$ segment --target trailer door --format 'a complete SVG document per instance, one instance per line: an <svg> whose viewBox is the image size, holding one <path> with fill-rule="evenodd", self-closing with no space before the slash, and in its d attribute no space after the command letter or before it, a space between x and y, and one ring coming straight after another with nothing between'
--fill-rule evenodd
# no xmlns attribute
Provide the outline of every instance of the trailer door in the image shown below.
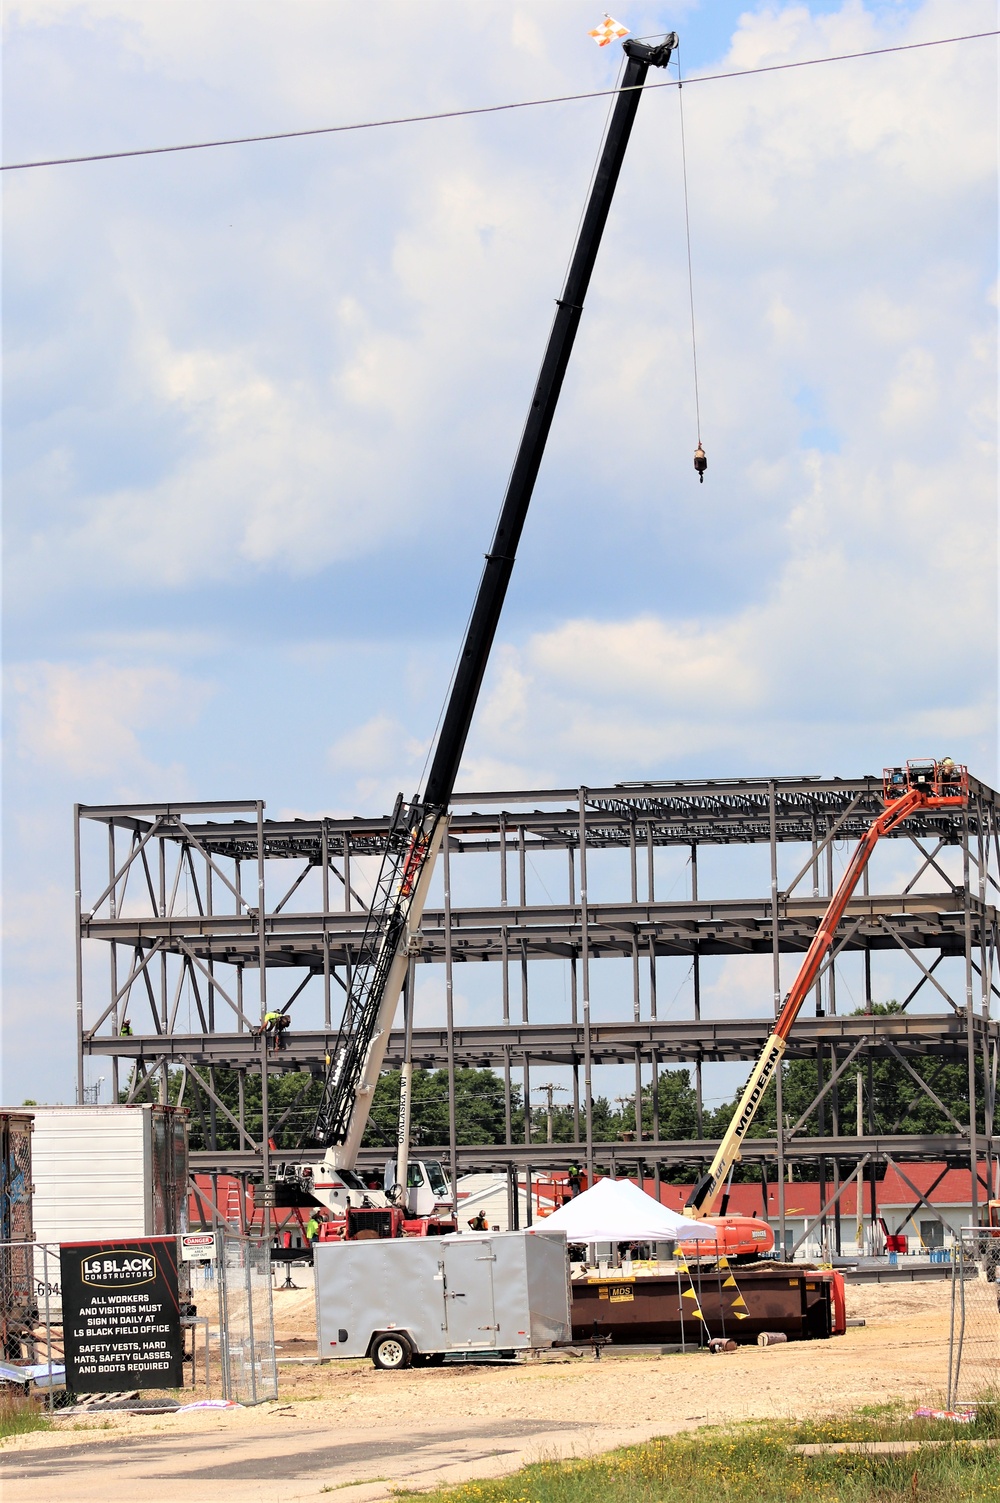
<svg viewBox="0 0 1000 1503"><path fill-rule="evenodd" d="M489 1240L464 1238L460 1241L449 1241L443 1245L445 1268L445 1296L447 1312L447 1339L450 1347L464 1349L496 1347L498 1327L494 1306L493 1281L493 1266L495 1259Z"/></svg>

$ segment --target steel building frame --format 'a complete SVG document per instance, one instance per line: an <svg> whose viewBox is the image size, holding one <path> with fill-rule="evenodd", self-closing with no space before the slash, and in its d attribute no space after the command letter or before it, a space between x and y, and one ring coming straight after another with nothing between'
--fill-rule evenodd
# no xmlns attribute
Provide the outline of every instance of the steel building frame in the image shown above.
<svg viewBox="0 0 1000 1503"><path fill-rule="evenodd" d="M693 1066L700 1114L703 1064L754 1058L764 1041L795 961L808 948L834 882L834 850L859 838L880 806L881 779L770 778L617 784L613 787L463 794L452 799L438 898L428 902L417 963L444 969L446 1024L413 1029L413 1060L448 1072L450 1141L433 1149L457 1171L482 1167L559 1167L580 1156L589 1167L639 1160L655 1174L708 1161L717 1145L708 1139L662 1141L653 1090L653 1139L604 1145L593 1140L593 1070L607 1062L634 1066L636 1127L641 1136L640 1090L667 1066ZM368 910L358 890L384 845L388 818L267 820L259 801L76 807L78 1089L82 1100L85 1058L110 1057L114 1091L128 1078L133 1096L173 1065L208 1109L209 1140L220 1113L235 1127L242 1147L192 1154L193 1168L268 1175L267 1077L278 1070L323 1071ZM851 900L816 991L816 1014L796 1022L787 1057L817 1059L819 1094L797 1124L785 1124L779 1097L777 1137L747 1142L745 1158L775 1165L782 1224L786 1164L817 1163L832 1192L823 1209L836 1219L841 1190L865 1165L920 1158L965 1164L989 1166L973 1197L993 1185L995 1096L1000 1037L994 1016L1000 852L998 795L973 778L968 811L922 811L888 839L908 875L888 894L863 889ZM967 1063L969 1095L964 1122L945 1112L953 1130L928 1136L843 1129L838 1090L848 1068L891 1056L910 1070L916 1091L943 1106L910 1061L928 1056ZM531 1113L525 1112L525 1143L512 1141L511 1077L521 1072L529 1103L533 1068L571 1069L575 1143L531 1143ZM772 996L762 997L759 1017L703 1017L700 968L708 956L771 956ZM455 1142L455 1069L461 1065L490 1066L504 1077L507 1143L469 1148ZM881 950L903 954L914 980L896 1015L837 1013L837 959L854 951L863 955L866 1002L871 1003L871 957ZM699 852L722 845L766 849L770 864L756 896L709 899L699 893ZM495 1022L464 1027L454 1021L455 971L476 961L499 965ZM591 1005L593 967L610 956L631 961L631 1020L610 1021ZM212 1072L221 1066L261 1076L264 1143L248 1132L241 1089L234 1114L213 1090ZM529 968L543 959L569 968L565 1017L531 1021ZM687 1017L657 1013L658 961L671 956L689 960L691 983ZM563 898L529 903L527 869L535 852L565 852ZM263 1069L259 1027L270 992L293 1018L286 1048ZM451 900L472 858L492 863L494 900L477 906ZM678 847L686 857L686 895L656 893L657 851ZM597 898L594 873L613 850L621 895ZM401 1062L402 1030L392 1034L385 1065ZM803 1124L818 1109L822 1136L803 1138ZM986 1108L980 1129L974 1105L977 1081ZM198 1025L182 1027L181 996ZM947 958L962 978L947 985Z"/></svg>

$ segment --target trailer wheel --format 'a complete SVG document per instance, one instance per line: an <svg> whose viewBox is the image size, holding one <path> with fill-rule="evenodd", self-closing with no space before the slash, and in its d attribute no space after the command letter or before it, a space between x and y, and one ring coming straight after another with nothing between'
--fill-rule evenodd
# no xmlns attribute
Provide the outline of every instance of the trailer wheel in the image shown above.
<svg viewBox="0 0 1000 1503"><path fill-rule="evenodd" d="M376 1338L371 1347L371 1355L374 1366L381 1370L399 1370L410 1366L413 1359L413 1350L405 1336L395 1333L382 1335Z"/></svg>

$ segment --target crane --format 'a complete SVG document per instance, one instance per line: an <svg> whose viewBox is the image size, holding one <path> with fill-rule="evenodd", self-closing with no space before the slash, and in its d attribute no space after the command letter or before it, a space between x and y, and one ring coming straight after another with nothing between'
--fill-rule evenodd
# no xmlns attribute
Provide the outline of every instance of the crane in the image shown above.
<svg viewBox="0 0 1000 1503"><path fill-rule="evenodd" d="M861 838L832 897L775 1022L774 1028L761 1050L708 1172L696 1183L687 1201L687 1215L711 1219L724 1228L727 1221L733 1230L732 1251L739 1252L738 1241L746 1242L747 1224L756 1218L712 1216L726 1181L741 1156L741 1146L770 1083L781 1062L792 1027L834 941L837 927L879 841L919 811L964 808L968 801L968 768L945 758L939 761L913 758L903 767L886 768L883 777L883 807ZM758 1232L757 1251L769 1250Z"/></svg>
<svg viewBox="0 0 1000 1503"><path fill-rule="evenodd" d="M325 1148L324 1160L312 1182L312 1195L332 1208L355 1204L364 1187L353 1173L411 954L419 948L419 926L436 860L445 834L448 808L514 564L515 555L578 328L588 287L649 67L666 68L677 45L676 32L657 42L625 40L626 64L554 320L469 623L424 789L408 802L399 795L389 824L384 855L313 1127L312 1141Z"/></svg>

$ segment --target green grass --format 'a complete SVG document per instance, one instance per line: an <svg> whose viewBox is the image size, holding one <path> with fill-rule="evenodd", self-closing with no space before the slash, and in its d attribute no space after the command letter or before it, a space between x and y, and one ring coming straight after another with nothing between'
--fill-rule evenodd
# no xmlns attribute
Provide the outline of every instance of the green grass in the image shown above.
<svg viewBox="0 0 1000 1503"><path fill-rule="evenodd" d="M1000 1410L984 1411L974 1424L960 1426L936 1421L910 1421L899 1407L890 1408L813 1422L759 1423L701 1429L583 1460L537 1463L501 1480L470 1483L421 1495L426 1503L738 1503L787 1503L787 1499L821 1503L1000 1503L1000 1449L970 1447L966 1442L1000 1437ZM789 1448L802 1443L935 1438L949 1444L898 1456L830 1455L804 1458Z"/></svg>
<svg viewBox="0 0 1000 1503"><path fill-rule="evenodd" d="M389 1481L390 1479L381 1476L376 1477L357 1479L336 1484L324 1486L320 1490L321 1493L330 1493L348 1488Z"/></svg>
<svg viewBox="0 0 1000 1503"><path fill-rule="evenodd" d="M51 1421L46 1413L34 1402L18 1397L7 1396L0 1397L0 1438L51 1428Z"/></svg>

